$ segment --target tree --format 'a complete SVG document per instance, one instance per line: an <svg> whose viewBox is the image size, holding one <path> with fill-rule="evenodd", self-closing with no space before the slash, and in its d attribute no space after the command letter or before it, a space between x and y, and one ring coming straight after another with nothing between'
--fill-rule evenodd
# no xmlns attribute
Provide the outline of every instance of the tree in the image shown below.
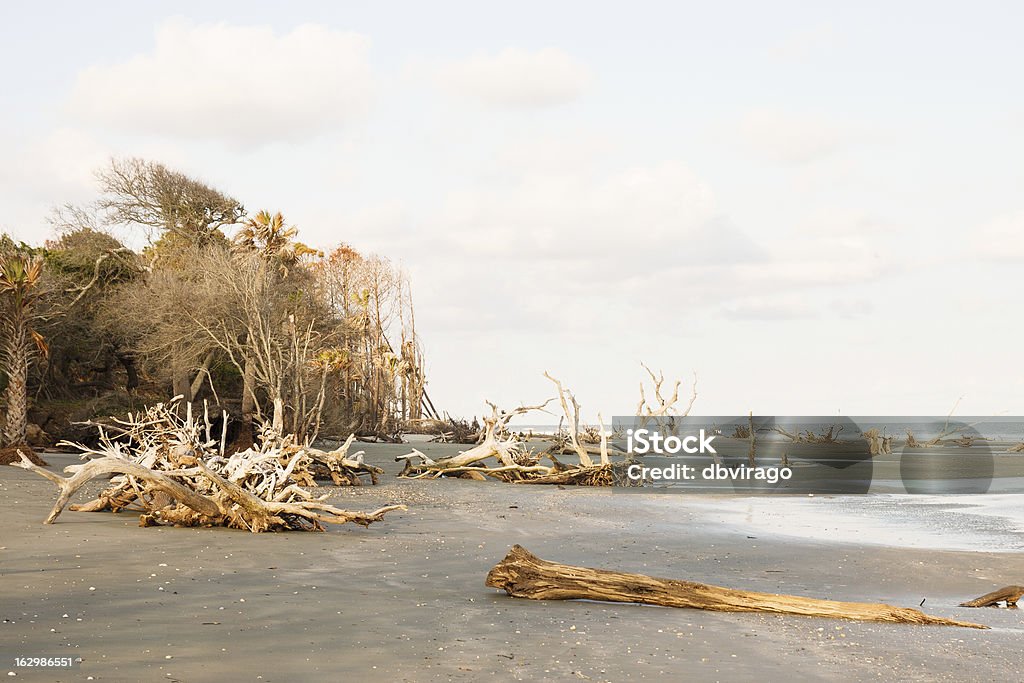
<svg viewBox="0 0 1024 683"><path fill-rule="evenodd" d="M279 434L292 433L301 438L315 434L319 427L324 391L326 367L315 362L317 353L322 347L324 337L316 325L318 308L316 302L306 293L299 272L284 276L277 264L256 253L228 253L219 248L209 248L196 265L196 294L206 305L185 307L182 312L191 326L224 352L235 367L245 378L245 395L259 415L258 390L266 396L271 406L271 425Z"/></svg>
<svg viewBox="0 0 1024 683"><path fill-rule="evenodd" d="M227 245L227 240L222 229L239 223L246 212L239 201L201 181L159 163L136 158L115 159L96 174L102 194L89 211L67 206L56 222L67 222L68 215L81 225L83 217L95 216L92 223L144 228L152 244L146 251L152 275L162 270L166 275L164 282L176 296L167 299L173 306L190 305L193 284L194 252L212 245ZM172 395L183 395L187 404L192 401L213 359L208 350L195 359L193 344L172 344L167 345L167 366L170 370Z"/></svg>
<svg viewBox="0 0 1024 683"><path fill-rule="evenodd" d="M325 258L318 261L311 270L317 277L318 295L333 315L336 337L340 343L337 366L340 384L336 403L343 404L361 428L382 436L391 435L402 422L423 418L422 407L426 401L423 355L416 335L411 290L406 274L387 259L372 255L365 257L346 245L340 245Z"/></svg>
<svg viewBox="0 0 1024 683"><path fill-rule="evenodd" d="M34 328L35 310L41 294L40 282L43 270L42 258L21 253L0 256L0 305L2 309L0 320L0 331L3 341L0 363L8 379L6 391L7 414L3 434L8 445L19 445L24 443L26 438L28 403L28 368L35 350L46 355L47 347L44 339Z"/></svg>
<svg viewBox="0 0 1024 683"><path fill-rule="evenodd" d="M242 251L255 252L267 261L276 261L280 265L283 274L287 275L289 269L307 255L323 255L319 251L295 240L298 230L296 226L286 226L282 213L278 212L272 215L264 209L254 217L247 220L234 238L235 247Z"/></svg>
<svg viewBox="0 0 1024 683"><path fill-rule="evenodd" d="M110 235L100 230L80 225L64 225L58 238L46 242L44 277L48 294L45 310L52 313L56 308L62 315L53 316L39 330L48 338L49 360L44 367L44 376L40 378L42 395L67 399L86 390L97 395L116 386L118 366L124 369L124 388L130 393L138 388L140 381L135 355L129 345L129 338L105 316L107 303L116 299L116 289L138 279L144 272L139 256Z"/></svg>
<svg viewBox="0 0 1024 683"><path fill-rule="evenodd" d="M180 241L202 246L222 235L221 228L238 223L244 215L244 207L235 199L194 178L168 168L162 164L137 158L112 159L108 167L96 173L103 194L95 205L106 224L140 226Z"/></svg>
<svg viewBox="0 0 1024 683"><path fill-rule="evenodd" d="M322 253L296 240L298 228L294 226L286 226L283 214L279 211L272 215L264 209L248 220L233 238L235 254L254 255L266 263L278 266L281 278L288 278L291 269L300 262L304 256L322 256ZM250 340L251 320L242 326L245 330L239 338L240 354L244 359L242 370L243 384L241 408L243 423L243 439L251 435L254 414L258 408L256 398L256 358L261 355L260 350L245 352L244 347ZM274 424L284 417L275 402L274 407Z"/></svg>

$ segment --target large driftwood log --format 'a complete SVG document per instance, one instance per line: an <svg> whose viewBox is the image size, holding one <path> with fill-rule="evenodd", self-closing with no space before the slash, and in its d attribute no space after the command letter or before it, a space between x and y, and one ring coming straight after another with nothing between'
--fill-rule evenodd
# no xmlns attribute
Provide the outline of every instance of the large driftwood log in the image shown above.
<svg viewBox="0 0 1024 683"><path fill-rule="evenodd" d="M146 482L151 493L162 492L203 515L214 516L219 513L219 509L215 503L169 477L169 473L156 472L136 463L111 457L95 459L79 465L68 466L65 470L73 474L69 477L63 477L36 465L19 451L22 461L13 465L33 472L53 482L59 488L59 495L44 524L52 524L62 511L73 495L90 481L103 475L114 474L130 475Z"/></svg>
<svg viewBox="0 0 1024 683"><path fill-rule="evenodd" d="M972 600L966 602L960 603L960 606L973 608L997 606L1001 602L1005 602L1007 607L1014 608L1017 606L1017 602L1024 596L1024 586L1011 585L986 594Z"/></svg>
<svg viewBox="0 0 1024 683"><path fill-rule="evenodd" d="M566 565L542 560L516 544L503 559L487 574L486 585L505 590L510 596L542 600L589 600L634 603L730 612L762 612L869 621L929 625L944 625L983 629L988 626L929 615L918 610L874 603L845 602L739 590L699 583Z"/></svg>

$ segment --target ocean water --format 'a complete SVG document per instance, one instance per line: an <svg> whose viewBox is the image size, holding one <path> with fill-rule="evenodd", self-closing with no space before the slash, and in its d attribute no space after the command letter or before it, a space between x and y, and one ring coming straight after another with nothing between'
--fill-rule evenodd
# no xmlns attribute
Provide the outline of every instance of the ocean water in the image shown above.
<svg viewBox="0 0 1024 683"><path fill-rule="evenodd" d="M985 551L1024 552L1024 494L948 495L871 494L855 496L781 496L717 497L713 499L689 498L685 504L702 509L710 520L764 534L827 541L902 547L981 552Z"/></svg>

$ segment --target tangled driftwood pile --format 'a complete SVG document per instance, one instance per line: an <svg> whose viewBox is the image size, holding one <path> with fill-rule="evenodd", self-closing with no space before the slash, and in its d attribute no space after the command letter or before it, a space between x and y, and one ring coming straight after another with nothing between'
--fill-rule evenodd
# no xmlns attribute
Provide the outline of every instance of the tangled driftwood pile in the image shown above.
<svg viewBox="0 0 1024 683"><path fill-rule="evenodd" d="M545 377L556 386L557 396L537 405L520 407L510 411L499 410L495 404L488 401L492 414L484 419L484 428L477 445L456 455L436 460L415 449L395 459L406 463L400 476L410 478L436 478L444 476L477 479L492 478L511 483L598 486L629 485L625 473L629 463L624 452L612 453L608 438L612 433L606 430L599 412L597 427L580 426L580 405L573 394L557 379L545 372ZM547 447L530 447L529 438L508 429L512 419L532 411L540 411L557 398L562 410L560 428L552 435L537 435L533 437ZM663 375L656 375L644 366L653 381L655 406L649 404L641 382L641 400L636 414L645 419L671 414L679 397L680 382L676 382L672 396L662 396ZM558 459L562 455L576 456L577 461L569 464ZM688 406L680 415L687 415L696 397L695 389Z"/></svg>
<svg viewBox="0 0 1024 683"><path fill-rule="evenodd" d="M194 419L189 408L181 418L174 403L160 404L108 426L96 425L100 438L97 449L64 442L78 449L88 461L64 469L72 476L64 477L37 466L24 456L18 466L34 472L58 485L59 497L45 522L52 523L77 491L93 479L114 474L109 486L93 500L70 509L81 511L139 510L140 525L223 526L256 532L286 530L323 530L325 523L340 524L350 522L367 525L404 506L390 505L368 513L346 511L325 503L327 495L317 497L302 487L314 485L318 473L339 483L356 484L364 474L375 483L380 470L364 464L360 456L347 457L351 439L338 451L326 452L302 446L269 430L264 430L259 446L229 456L225 455L226 419L218 439L205 410L202 421Z"/></svg>

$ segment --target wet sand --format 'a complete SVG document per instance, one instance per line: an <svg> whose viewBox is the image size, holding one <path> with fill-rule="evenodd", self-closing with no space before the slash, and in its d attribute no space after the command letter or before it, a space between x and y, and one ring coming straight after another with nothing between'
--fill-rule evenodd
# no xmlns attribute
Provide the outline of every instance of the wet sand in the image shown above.
<svg viewBox="0 0 1024 683"><path fill-rule="evenodd" d="M1024 554L993 545L989 536L979 535L972 551L970 522L949 526L950 550L930 536L929 547L899 548L899 536L857 534L828 520L857 510L872 498L816 499L811 508L790 499L774 513L774 524L748 523L774 504L768 499L716 498L658 494L624 495L597 489L563 489L468 481L401 481L393 456L409 446L369 445L367 460L383 465L390 474L379 487L338 490L333 502L354 509L369 509L387 502L405 502L410 507L367 529L348 525L322 533L252 534L222 529L138 528L135 514L63 513L52 527L41 524L56 495L52 483L13 467L0 468L0 652L5 657L0 674L17 671L9 680L70 681L338 681L471 681L497 675L499 680L694 681L777 680L1020 680L1024 674L1019 647L1024 635L1024 611L956 608L958 602L1024 579ZM992 631L876 624L756 614L733 614L582 602L540 602L510 598L483 585L485 574L515 542L549 560L701 581L745 589L918 606L931 613L989 624ZM13 655L82 657L77 669L34 671L9 665ZM74 461L70 456L47 455L55 469ZM426 444L419 449L436 454L451 447ZM805 532L816 524L814 511L821 511L820 533ZM787 518L804 532L787 534Z"/></svg>

